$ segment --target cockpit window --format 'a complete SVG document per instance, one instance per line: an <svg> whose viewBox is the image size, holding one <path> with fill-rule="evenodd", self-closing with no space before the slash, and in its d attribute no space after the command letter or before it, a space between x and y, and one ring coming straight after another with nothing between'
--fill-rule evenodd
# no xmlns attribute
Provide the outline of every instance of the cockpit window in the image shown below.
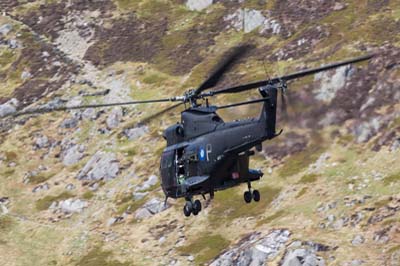
<svg viewBox="0 0 400 266"><path fill-rule="evenodd" d="M163 169L172 167L174 158L174 151L168 151L170 152L165 152L162 154L161 163L161 168Z"/></svg>

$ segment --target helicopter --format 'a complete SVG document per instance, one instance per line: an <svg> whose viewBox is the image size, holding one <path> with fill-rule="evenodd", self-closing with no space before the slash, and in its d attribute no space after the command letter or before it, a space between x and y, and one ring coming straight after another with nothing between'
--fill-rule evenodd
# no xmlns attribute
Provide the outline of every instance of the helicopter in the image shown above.
<svg viewBox="0 0 400 266"><path fill-rule="evenodd" d="M257 202L262 198L258 189L252 189L252 182L260 180L264 174L260 169L249 169L249 160L255 153L254 148L258 151L262 151L262 143L280 135L283 131L276 132L276 125L278 96L280 92L282 109L285 113L286 107L285 94L288 87L286 82L350 64L371 59L374 55L370 54L335 63L328 64L321 67L303 70L291 74L218 90L209 90L217 85L223 74L229 70L232 66L249 48L248 46L237 46L216 69L198 88L189 90L182 95L169 98L127 102L40 108L23 110L11 115L13 116L79 109L165 102L180 102L149 117L151 119L184 104L186 109L181 112L181 121L168 127L163 133L163 137L166 141L166 147L163 151L160 160L161 187L165 195L165 204L169 198L184 198L186 202L183 207L183 212L186 217L199 214L202 209L201 200L192 198L201 195L205 200L208 193L212 200L215 192L231 188L246 182L248 188L243 194L243 198L246 203ZM226 122L217 114L217 110L259 103L263 104L260 116L248 119ZM257 89L260 95L259 99L218 106L210 105L208 99L217 95L237 93L247 91Z"/></svg>

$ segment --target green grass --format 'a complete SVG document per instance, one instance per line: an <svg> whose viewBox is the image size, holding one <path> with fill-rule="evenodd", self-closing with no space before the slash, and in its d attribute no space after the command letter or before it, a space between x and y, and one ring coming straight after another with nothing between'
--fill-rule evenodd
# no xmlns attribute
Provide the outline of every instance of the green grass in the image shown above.
<svg viewBox="0 0 400 266"><path fill-rule="evenodd" d="M12 227L14 222L12 218L6 215L2 215L1 217L0 215L0 233L3 232L7 231Z"/></svg>
<svg viewBox="0 0 400 266"><path fill-rule="evenodd" d="M83 199L88 200L92 199L94 197L94 193L91 191L86 191L82 196Z"/></svg>
<svg viewBox="0 0 400 266"><path fill-rule="evenodd" d="M143 197L143 198L138 200L134 200L131 194L117 200L117 213L118 215L122 215L125 211L129 210L129 212L134 212L138 209L146 202L147 198L148 197Z"/></svg>
<svg viewBox="0 0 400 266"><path fill-rule="evenodd" d="M162 75L156 73L152 73L152 74L147 75L143 78L143 82L147 84L160 84L167 79L166 78L166 77Z"/></svg>
<svg viewBox="0 0 400 266"><path fill-rule="evenodd" d="M0 68L4 67L11 63L15 60L15 55L12 51L8 50L4 50L4 51L0 53Z"/></svg>
<svg viewBox="0 0 400 266"><path fill-rule="evenodd" d="M282 190L279 188L275 188L266 186L259 189L261 196L260 202L252 202L249 204L245 204L242 194L235 193L231 190L226 190L215 193L215 204L209 214L209 218L211 225L215 226L222 225L226 223L230 223L234 219L242 217L256 216L260 215L264 213L268 210L269 205L280 192Z"/></svg>
<svg viewBox="0 0 400 266"><path fill-rule="evenodd" d="M302 171L310 164L316 161L323 152L325 150L321 147L316 145L311 145L313 146L308 147L303 151L295 154L286 159L285 163L284 164L278 171L279 176L284 177L288 177L296 174Z"/></svg>
<svg viewBox="0 0 400 266"><path fill-rule="evenodd" d="M38 174L35 176L29 177L29 179L30 183L35 184L39 184L44 182L48 180L57 174L56 173L56 172L51 171L53 172L43 173Z"/></svg>
<svg viewBox="0 0 400 266"><path fill-rule="evenodd" d="M400 172L393 174L384 178L383 181L384 184L386 185L390 185L392 183L399 182L400 180Z"/></svg>
<svg viewBox="0 0 400 266"><path fill-rule="evenodd" d="M303 176L302 177L299 181L298 184L302 184L313 183L316 181L317 181L317 177L319 177L315 174L307 174Z"/></svg>
<svg viewBox="0 0 400 266"><path fill-rule="evenodd" d="M76 266L124 266L133 265L132 263L128 263L128 262L123 263L117 260L112 260L111 258L114 252L110 251L105 251L100 247L95 247L79 260L76 264Z"/></svg>
<svg viewBox="0 0 400 266"><path fill-rule="evenodd" d="M47 196L43 198L36 201L36 209L39 211L47 210L51 205L53 202L58 201L65 200L73 197L76 195L74 195L69 192L64 192L56 196Z"/></svg>
<svg viewBox="0 0 400 266"><path fill-rule="evenodd" d="M275 213L257 222L257 226L264 225L262 224L267 224L285 215L287 213L283 210L280 210Z"/></svg>
<svg viewBox="0 0 400 266"><path fill-rule="evenodd" d="M196 265L202 265L206 263L217 256L222 251L229 246L229 241L222 236L218 234L213 234L209 232L192 242L188 245L177 248L178 252L183 255L188 254L195 256Z"/></svg>
<svg viewBox="0 0 400 266"><path fill-rule="evenodd" d="M300 191L296 196L296 200L297 199L301 197L306 194L306 193L308 190L308 188L307 187L303 187Z"/></svg>

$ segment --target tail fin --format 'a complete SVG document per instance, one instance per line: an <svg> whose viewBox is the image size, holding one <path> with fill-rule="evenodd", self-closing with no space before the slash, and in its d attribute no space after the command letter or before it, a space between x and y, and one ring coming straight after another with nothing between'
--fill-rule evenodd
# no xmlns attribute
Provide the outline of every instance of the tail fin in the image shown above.
<svg viewBox="0 0 400 266"><path fill-rule="evenodd" d="M264 124L265 126L265 136L269 139L270 139L276 136L276 119L277 97L277 89L276 87L271 85L266 85L268 86L262 87L259 90L260 94L265 98L269 98L265 102L263 106L263 108L259 118L260 123Z"/></svg>

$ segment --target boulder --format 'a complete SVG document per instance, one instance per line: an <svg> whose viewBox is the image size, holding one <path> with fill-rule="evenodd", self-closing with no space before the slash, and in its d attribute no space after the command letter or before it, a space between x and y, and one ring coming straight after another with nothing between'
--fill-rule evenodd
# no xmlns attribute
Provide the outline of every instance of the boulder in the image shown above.
<svg viewBox="0 0 400 266"><path fill-rule="evenodd" d="M109 129L113 129L118 127L122 118L123 114L122 109L121 107L115 107L111 112L109 116L108 116L106 120L106 124L108 128Z"/></svg>
<svg viewBox="0 0 400 266"><path fill-rule="evenodd" d="M68 166L73 165L77 163L82 159L85 148L83 145L73 145L65 150L62 154L62 161L64 165Z"/></svg>
<svg viewBox="0 0 400 266"><path fill-rule="evenodd" d="M260 26L263 25L266 19L259 10L247 9L238 9L232 14L228 15L224 17L224 21L228 21L232 27L236 29L237 30L242 30L246 33L248 33Z"/></svg>
<svg viewBox="0 0 400 266"><path fill-rule="evenodd" d="M79 199L71 199L73 198L69 199L59 202L58 207L62 211L65 213L78 213L82 212L84 208L87 208L88 204L87 202Z"/></svg>
<svg viewBox="0 0 400 266"><path fill-rule="evenodd" d="M308 249L294 249L296 250L291 250L287 252L281 263L282 266L325 266L325 262L323 258L316 256L314 252Z"/></svg>
<svg viewBox="0 0 400 266"><path fill-rule="evenodd" d="M266 261L274 259L285 246L290 237L290 231L283 229L278 229L270 232L267 236L261 238L261 233L255 233L251 235L240 241L240 244L232 249L229 250L222 254L210 264L213 266L238 265L251 265L258 266L264 265Z"/></svg>
<svg viewBox="0 0 400 266"><path fill-rule="evenodd" d="M5 103L0 105L0 117L3 117L7 115L10 115L16 112L18 107L19 103L17 99L13 98Z"/></svg>
<svg viewBox="0 0 400 266"><path fill-rule="evenodd" d="M344 66L328 72L323 72L315 74L314 79L316 83L315 90L314 89L315 98L320 101L329 102L335 98L337 91L345 86L346 82L348 78L351 74L353 69L351 66Z"/></svg>
<svg viewBox="0 0 400 266"><path fill-rule="evenodd" d="M187 0L186 4L187 8L193 11L200 11L204 9L213 4L213 0Z"/></svg>
<svg viewBox="0 0 400 266"><path fill-rule="evenodd" d="M136 128L126 129L125 128L124 133L128 138L130 140L134 140L142 136L148 132L148 127L146 126L141 126Z"/></svg>
<svg viewBox="0 0 400 266"><path fill-rule="evenodd" d="M82 180L100 180L102 179L107 180L114 179L118 175L119 171L119 163L116 158L115 154L109 152L97 151L78 174L77 179Z"/></svg>
<svg viewBox="0 0 400 266"><path fill-rule="evenodd" d="M77 127L79 121L78 118L72 117L74 118L68 118L64 120L60 126L62 128L70 129L73 128Z"/></svg>
<svg viewBox="0 0 400 266"><path fill-rule="evenodd" d="M38 137L37 137L35 141L35 144L36 148L40 149L49 147L49 140L47 136L43 135Z"/></svg>
<svg viewBox="0 0 400 266"><path fill-rule="evenodd" d="M11 24L5 24L1 26L0 29L0 34L3 35L7 35L12 29L13 28Z"/></svg>
<svg viewBox="0 0 400 266"><path fill-rule="evenodd" d="M168 208L169 208L169 205L164 206L164 202L157 198L153 198L145 203L142 207L135 212L135 218L138 219L144 219L163 211Z"/></svg>
<svg viewBox="0 0 400 266"><path fill-rule="evenodd" d="M153 186L157 184L158 181L158 177L154 175L151 175L142 185L137 187L135 190L136 191L143 191L147 190Z"/></svg>

